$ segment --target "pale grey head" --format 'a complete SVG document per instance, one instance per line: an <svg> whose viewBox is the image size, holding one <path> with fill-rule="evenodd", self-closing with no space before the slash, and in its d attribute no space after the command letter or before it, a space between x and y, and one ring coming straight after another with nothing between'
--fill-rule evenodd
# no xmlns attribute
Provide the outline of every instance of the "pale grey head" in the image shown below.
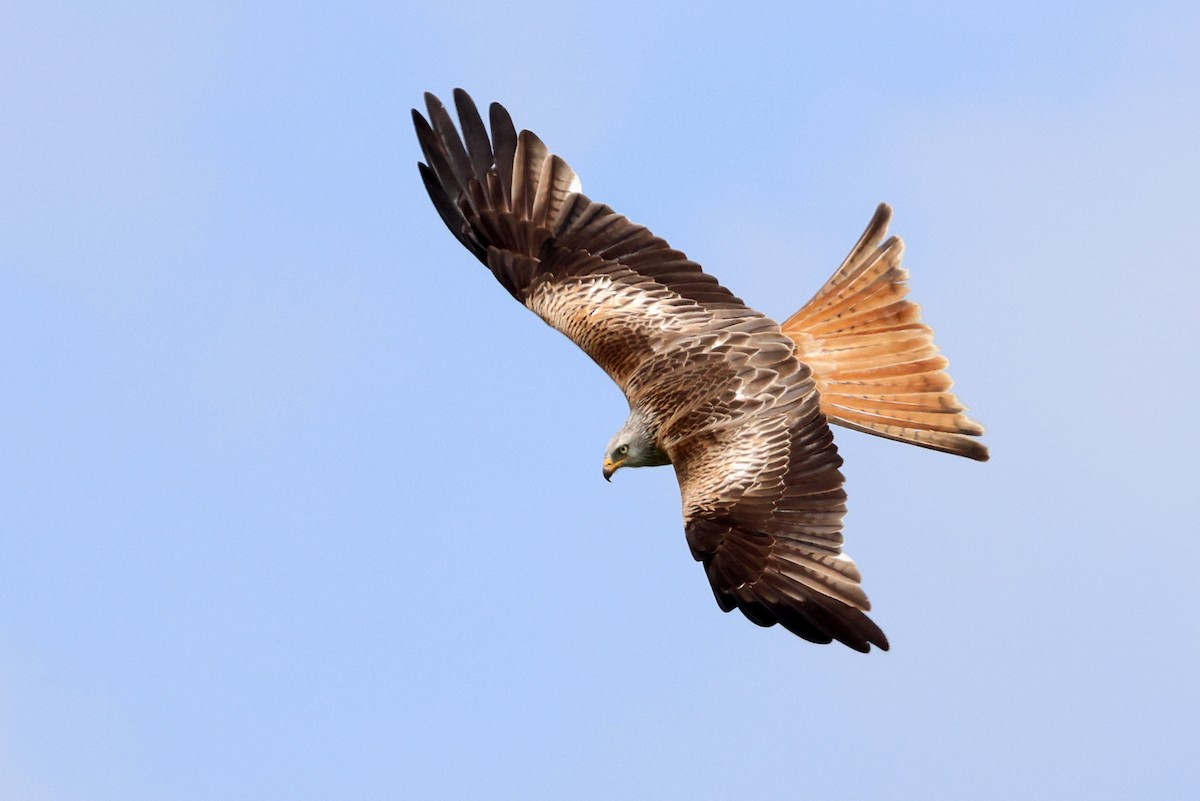
<svg viewBox="0 0 1200 801"><path fill-rule="evenodd" d="M657 446L655 434L649 421L634 410L627 421L613 437L606 449L603 465L603 475L606 480L611 480L612 474L622 467L637 467L666 465L671 463L669 457Z"/></svg>

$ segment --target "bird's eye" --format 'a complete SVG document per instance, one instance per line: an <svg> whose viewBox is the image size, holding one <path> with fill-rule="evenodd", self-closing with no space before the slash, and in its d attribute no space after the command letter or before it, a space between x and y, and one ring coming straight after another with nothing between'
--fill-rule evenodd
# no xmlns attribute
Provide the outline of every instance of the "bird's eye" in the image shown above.
<svg viewBox="0 0 1200 801"><path fill-rule="evenodd" d="M619 456L625 456L628 452L629 448L628 445L621 445L616 452Z"/></svg>

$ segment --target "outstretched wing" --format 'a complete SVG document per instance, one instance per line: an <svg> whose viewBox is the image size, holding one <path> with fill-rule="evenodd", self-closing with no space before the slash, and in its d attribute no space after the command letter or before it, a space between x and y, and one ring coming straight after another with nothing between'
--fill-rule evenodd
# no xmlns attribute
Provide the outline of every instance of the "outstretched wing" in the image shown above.
<svg viewBox="0 0 1200 801"><path fill-rule="evenodd" d="M624 390L633 375L653 353L652 341L666 334L732 326L766 318L748 307L687 257L645 228L581 194L578 177L560 157L550 154L537 136L528 131L517 132L507 111L497 103L490 106L490 136L472 99L461 88L453 93L463 135L437 97L425 95L429 121L414 109L412 117L426 161L418 166L432 201L452 233L485 265L514 297L581 346Z"/></svg>
<svg viewBox="0 0 1200 801"><path fill-rule="evenodd" d="M822 644L835 639L864 653L873 645L885 650L889 647L884 633L865 613L870 607L854 562L841 552L845 495L839 457L809 370L805 365L800 371L780 380L787 388L776 405L727 424L705 427L669 448L683 494L686 534L694 557L703 563L718 604L726 612L738 607L749 620L766 627L778 623L804 639Z"/></svg>

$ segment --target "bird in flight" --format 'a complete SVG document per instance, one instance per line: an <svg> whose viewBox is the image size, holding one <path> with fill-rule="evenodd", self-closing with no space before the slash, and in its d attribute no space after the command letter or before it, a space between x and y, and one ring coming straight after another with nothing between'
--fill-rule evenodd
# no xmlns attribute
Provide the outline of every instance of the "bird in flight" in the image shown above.
<svg viewBox="0 0 1200 801"><path fill-rule="evenodd" d="M433 203L448 228L512 296L583 349L625 392L631 412L605 450L602 471L607 480L621 467L673 465L681 491L686 539L695 559L701 562L722 611L737 609L758 626L779 625L806 640L822 644L836 640L858 651L889 648L884 632L865 614L870 608L856 564L842 550L846 493L830 423L984 462L989 453L978 437L984 432L950 391L953 381L916 304L908 299L900 238L885 238L892 209L881 204L844 262L813 298L782 325L751 308L663 239L583 194L577 174L528 130L518 132L505 108L494 102L489 109L490 135L472 98L460 89L453 94L462 135L442 103L430 93L425 96L428 119L415 109L412 116L424 158L418 169Z"/></svg>

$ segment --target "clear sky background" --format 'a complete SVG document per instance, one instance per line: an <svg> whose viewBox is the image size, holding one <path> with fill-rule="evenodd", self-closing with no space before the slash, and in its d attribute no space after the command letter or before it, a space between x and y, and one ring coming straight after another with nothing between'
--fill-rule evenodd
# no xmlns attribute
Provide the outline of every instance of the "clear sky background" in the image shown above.
<svg viewBox="0 0 1200 801"><path fill-rule="evenodd" d="M1194 3L659 3L77 4L16 2L0 24L0 799L252 799L1186 799L1200 786L1200 631L1197 382L1200 6ZM603 448L627 412L620 391L570 343L516 304L446 231L423 193L408 114L426 89L447 96L455 85L504 104L579 171L586 191L668 238L761 311L782 318L804 303L839 262L880 200L893 203L913 286L971 410L987 426L993 461L982 465L838 429L851 501L846 537L893 651L863 656L721 614L685 543L672 470L623 471L610 486L599 475Z"/></svg>

